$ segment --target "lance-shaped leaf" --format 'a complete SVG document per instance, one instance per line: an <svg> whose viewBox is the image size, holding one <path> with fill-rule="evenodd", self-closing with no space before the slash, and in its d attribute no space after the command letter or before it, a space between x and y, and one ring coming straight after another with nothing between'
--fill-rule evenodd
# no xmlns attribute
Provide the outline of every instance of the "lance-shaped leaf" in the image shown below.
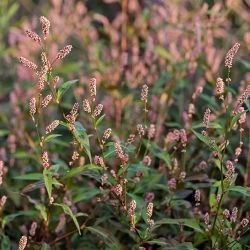
<svg viewBox="0 0 250 250"><path fill-rule="evenodd" d="M90 163L92 163L92 159L90 149L89 138L87 134L85 129L80 122L75 122L74 127L76 128L73 131L74 136L81 146L85 151L89 159Z"/></svg>

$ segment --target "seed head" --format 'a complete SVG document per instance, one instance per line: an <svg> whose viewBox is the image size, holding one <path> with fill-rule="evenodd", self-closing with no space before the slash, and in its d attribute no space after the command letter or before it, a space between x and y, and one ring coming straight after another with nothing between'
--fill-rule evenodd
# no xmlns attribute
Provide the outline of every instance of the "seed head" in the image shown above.
<svg viewBox="0 0 250 250"><path fill-rule="evenodd" d="M136 201L134 200L132 200L129 204L128 216L129 215L131 215L129 216L134 215L136 207Z"/></svg>
<svg viewBox="0 0 250 250"><path fill-rule="evenodd" d="M228 219L230 216L230 211L227 209L226 209L223 211L223 215L226 216L224 217Z"/></svg>
<svg viewBox="0 0 250 250"><path fill-rule="evenodd" d="M28 29L28 30L25 31L26 35L31 39L34 41L39 43L40 44L41 44L41 40L40 36L36 33Z"/></svg>
<svg viewBox="0 0 250 250"><path fill-rule="evenodd" d="M42 52L41 55L41 60L44 68L45 66L48 67L49 70L51 67L49 60L47 57L46 53L44 52Z"/></svg>
<svg viewBox="0 0 250 250"><path fill-rule="evenodd" d="M171 178L168 182L168 188L171 190L175 190L176 188L176 179L175 178Z"/></svg>
<svg viewBox="0 0 250 250"><path fill-rule="evenodd" d="M241 222L241 226L244 227L245 227L249 224L249 220L247 218L243 218Z"/></svg>
<svg viewBox="0 0 250 250"><path fill-rule="evenodd" d="M154 224L154 220L150 219L147 221L148 223L149 228L152 228L153 227L155 223Z"/></svg>
<svg viewBox="0 0 250 250"><path fill-rule="evenodd" d="M38 85L40 90L43 90L45 86L46 74L47 76L48 71L48 67L46 64L38 74Z"/></svg>
<svg viewBox="0 0 250 250"><path fill-rule="evenodd" d="M119 184L114 187L114 192L115 192L117 196L121 196L123 191L123 189L121 185L122 184Z"/></svg>
<svg viewBox="0 0 250 250"><path fill-rule="evenodd" d="M250 94L250 85L248 85L248 86L238 99L237 98L235 109L234 107L233 115L238 115L236 114L240 113L241 109L240 109L243 103L249 98Z"/></svg>
<svg viewBox="0 0 250 250"><path fill-rule="evenodd" d="M148 138L149 140L153 138L154 138L156 130L156 129L154 124L150 124L150 126L148 132Z"/></svg>
<svg viewBox="0 0 250 250"><path fill-rule="evenodd" d="M59 120L54 120L51 124L46 127L46 134L47 134L53 131L59 124Z"/></svg>
<svg viewBox="0 0 250 250"><path fill-rule="evenodd" d="M242 151L241 147L237 147L235 150L235 156L238 158Z"/></svg>
<svg viewBox="0 0 250 250"><path fill-rule="evenodd" d="M83 101L83 110L88 113L91 113L91 108L88 100L86 99L84 100Z"/></svg>
<svg viewBox="0 0 250 250"><path fill-rule="evenodd" d="M102 111L103 107L103 105L102 104L98 104L95 108L93 112L93 116L95 117L99 116Z"/></svg>
<svg viewBox="0 0 250 250"><path fill-rule="evenodd" d="M150 166L152 161L150 157L147 155L143 158L143 159L142 163L147 166Z"/></svg>
<svg viewBox="0 0 250 250"><path fill-rule="evenodd" d="M147 209L147 214L149 220L152 216L153 212L153 204L151 201L149 204L148 202Z"/></svg>
<svg viewBox="0 0 250 250"><path fill-rule="evenodd" d="M79 104L77 103L76 102L73 106L72 110L71 110L70 114L76 116L78 113L79 108Z"/></svg>
<svg viewBox="0 0 250 250"><path fill-rule="evenodd" d="M94 159L95 164L97 164L101 166L102 168L106 169L106 165L105 165L103 157L99 156L96 155Z"/></svg>
<svg viewBox="0 0 250 250"><path fill-rule="evenodd" d="M233 47L228 51L225 59L225 66L230 69L231 68L232 68L233 59L238 50L240 46L240 44L239 43L235 43Z"/></svg>
<svg viewBox="0 0 250 250"><path fill-rule="evenodd" d="M90 97L91 95L93 102L95 100L96 96L96 78L91 78L89 83Z"/></svg>
<svg viewBox="0 0 250 250"><path fill-rule="evenodd" d="M109 128L105 130L103 136L103 141L105 142L110 136L112 131L111 128Z"/></svg>
<svg viewBox="0 0 250 250"><path fill-rule="evenodd" d="M35 115L36 111L36 99L34 98L32 98L29 103L30 111L30 115L33 117Z"/></svg>
<svg viewBox="0 0 250 250"><path fill-rule="evenodd" d="M72 160L75 161L79 158L79 153L76 151L74 151L72 156Z"/></svg>
<svg viewBox="0 0 250 250"><path fill-rule="evenodd" d="M186 130L185 129L181 129L180 131L180 135L179 133L181 142L183 145L184 146L185 146L187 142L187 137Z"/></svg>
<svg viewBox="0 0 250 250"><path fill-rule="evenodd" d="M143 126L144 125L138 124L137 126L137 130L140 137L143 137L145 134L145 130Z"/></svg>
<svg viewBox="0 0 250 250"><path fill-rule="evenodd" d="M236 222L238 213L238 208L236 207L234 207L232 211L232 213L230 219L231 222Z"/></svg>
<svg viewBox="0 0 250 250"><path fill-rule="evenodd" d="M127 140L127 144L131 144L134 143L135 139L135 135L134 134L130 134L128 139Z"/></svg>
<svg viewBox="0 0 250 250"><path fill-rule="evenodd" d="M195 192L194 199L195 197L195 202L196 202L195 206L199 206L200 204L200 202L201 194L199 189L198 188Z"/></svg>
<svg viewBox="0 0 250 250"><path fill-rule="evenodd" d="M211 110L208 108L207 108L204 114L203 121L204 124L207 129L208 127L208 126L210 119Z"/></svg>
<svg viewBox="0 0 250 250"><path fill-rule="evenodd" d="M74 124L78 115L79 105L80 104L76 103L73 105L71 112L70 110L70 114L66 115L65 117L70 124Z"/></svg>
<svg viewBox="0 0 250 250"><path fill-rule="evenodd" d="M42 164L44 169L48 169L50 166L49 162L48 153L46 150L44 153L43 151L42 158Z"/></svg>
<svg viewBox="0 0 250 250"><path fill-rule="evenodd" d="M218 95L222 95L224 92L224 82L222 78L217 78L216 85L216 94Z"/></svg>
<svg viewBox="0 0 250 250"><path fill-rule="evenodd" d="M44 40L46 40L48 35L49 35L50 23L50 22L46 17L42 16L40 17L40 21L42 28L43 36Z"/></svg>
<svg viewBox="0 0 250 250"><path fill-rule="evenodd" d="M246 121L246 112L244 112L245 111L243 107L240 107L238 111L238 113L241 113L243 114L241 114L239 119L238 122L240 124L244 124ZM243 112L245 113L243 113L241 112Z"/></svg>
<svg viewBox="0 0 250 250"><path fill-rule="evenodd" d="M28 242L27 237L28 236L22 236L20 240L19 241L19 250L24 250L25 249L27 245L27 240Z"/></svg>
<svg viewBox="0 0 250 250"><path fill-rule="evenodd" d="M210 217L208 213L207 212L204 216L204 221L207 226L209 223Z"/></svg>
<svg viewBox="0 0 250 250"><path fill-rule="evenodd" d="M125 154L124 153L121 146L117 141L114 145L116 152L117 155L120 160L121 160L123 166L124 165L128 162L128 156L129 155Z"/></svg>
<svg viewBox="0 0 250 250"><path fill-rule="evenodd" d="M225 176L226 180L229 180L227 181L231 182L234 176L235 170L235 168L232 162L228 160L226 163L226 165L227 171Z"/></svg>
<svg viewBox="0 0 250 250"><path fill-rule="evenodd" d="M141 96L141 100L145 102L147 102L148 94L148 87L145 83L142 87Z"/></svg>
<svg viewBox="0 0 250 250"><path fill-rule="evenodd" d="M104 186L107 182L108 177L107 174L103 174L101 177L101 185Z"/></svg>
<svg viewBox="0 0 250 250"><path fill-rule="evenodd" d="M68 45L66 46L58 52L56 56L56 60L62 59L66 57L71 51L72 49L72 45Z"/></svg>
<svg viewBox="0 0 250 250"><path fill-rule="evenodd" d="M42 108L43 108L47 107L50 102L52 99L52 95L50 94L48 95L42 100L41 104Z"/></svg>
<svg viewBox="0 0 250 250"><path fill-rule="evenodd" d="M20 62L21 63L26 67L32 69L36 71L38 67L37 66L36 64L27 59L23 57L21 57L19 58Z"/></svg>

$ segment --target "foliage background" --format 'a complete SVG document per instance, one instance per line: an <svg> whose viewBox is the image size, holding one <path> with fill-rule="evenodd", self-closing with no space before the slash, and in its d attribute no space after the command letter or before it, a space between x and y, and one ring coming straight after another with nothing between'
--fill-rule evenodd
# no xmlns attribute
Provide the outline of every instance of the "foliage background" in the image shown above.
<svg viewBox="0 0 250 250"><path fill-rule="evenodd" d="M192 130L201 131L201 123L205 109L209 107L214 115L213 131L211 134L219 145L223 142L223 132L228 114L224 113L215 95L216 78L228 76L224 64L225 55L235 42L239 42L241 46L234 63L231 75L232 80L229 90L234 100L250 82L249 64L250 34L250 3L246 0L191 1L191 0L156 1L148 0L91 0L87 1L61 0L41 1L22 0L18 1L0 0L0 160L4 161L6 168L0 194L9 197L1 213L1 249L17 249L18 243L22 235L27 235L32 221L37 221L39 230L35 238L30 240L32 249L46 248L51 243L52 250L65 246L69 249L136 249L143 247L150 249L210 249L214 239L205 233L202 217L208 210L213 214L215 195L218 191L213 185L220 177L211 150L196 137ZM126 142L129 135L136 133L136 125L144 121L143 106L140 100L141 87L145 82L149 87L149 96L147 125L155 123L156 129L154 140L150 142L149 153L153 160L149 169L141 164L144 152L131 162L127 172L128 186L128 199L135 199L141 214L137 216L140 230L145 230L145 194L154 191L154 218L156 225L151 238L143 241L132 234L129 230L129 222L120 210L113 212L113 200L109 197L107 202L97 202L110 192L100 189L100 180L103 170L85 170L70 180L65 181L65 171L70 170L68 163L75 148L69 132L61 125L57 132L64 136L53 139L48 149L53 157L54 174L64 185L65 189L56 188L55 195L61 204L67 204L77 216L80 225L86 221L86 227L81 236L76 233L55 242L61 235L74 230L74 224L69 216L65 227L61 233L54 233L61 211L57 206L49 206L43 183L38 139L29 114L29 101L37 91L33 74L18 63L18 57L23 56L35 62L39 61L39 46L27 39L24 31L28 28L40 33L39 18L42 14L51 21L51 35L48 40L50 54L52 58L66 44L73 44L73 50L63 63L58 63L54 73L60 76L62 82L74 79L80 79L64 96L60 105L64 114L68 113L75 102L81 103L84 98L88 97L88 82L91 77L96 77L98 93L97 102L104 105L105 118L98 129L100 134L107 128L112 127L112 136ZM224 208L236 206L240 209L240 216L248 218L249 206L248 202L250 178L249 170L250 164L249 117L247 117L243 137L244 147L236 168L238 176L234 185L244 188L227 196L224 202ZM176 192L170 191L167 184L171 176L171 167L175 157L179 163L179 168L187 173L186 182L178 184ZM181 142L177 145L166 145L167 134L175 129L187 129L188 140L186 150L183 155ZM236 128L230 135L230 142L225 157L226 161L231 159L239 142L239 135ZM190 125L187 121L189 103L193 102L192 95L198 87L203 87L203 92L195 102L195 111ZM193 195L197 188L202 189L202 206L200 218L196 218ZM52 107L47 110L43 121L47 124L54 119L63 120L63 116ZM84 113L78 118L89 135L95 133L90 120ZM208 162L208 168L202 173L193 172L203 159ZM243 249L250 245L248 232L237 246ZM90 138L92 157L100 153L95 140ZM107 160L110 168L117 170L117 162L113 154L112 158ZM139 142L133 146L125 147L132 159ZM184 230L178 223L179 218L191 219ZM51 217L48 228L44 232L44 213ZM141 148L147 151L147 141ZM112 142L106 152L112 151ZM85 153L85 164L89 163ZM32 190L26 193L24 188ZM245 105L249 110L249 102ZM173 248L179 244L179 248Z"/></svg>

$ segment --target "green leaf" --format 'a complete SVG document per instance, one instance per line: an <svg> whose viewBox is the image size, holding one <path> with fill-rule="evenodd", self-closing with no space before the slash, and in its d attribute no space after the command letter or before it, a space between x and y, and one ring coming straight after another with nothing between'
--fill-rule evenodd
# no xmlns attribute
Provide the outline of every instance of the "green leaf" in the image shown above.
<svg viewBox="0 0 250 250"><path fill-rule="evenodd" d="M217 202L215 193L213 193L211 192L209 196L209 203L211 211L212 212L216 212L217 207L218 203Z"/></svg>
<svg viewBox="0 0 250 250"><path fill-rule="evenodd" d="M61 134L51 134L45 137L43 142L48 142L54 139L55 138L62 136Z"/></svg>
<svg viewBox="0 0 250 250"><path fill-rule="evenodd" d="M195 248L191 242L187 242L179 244L178 244L174 246L164 248L164 249L169 250L197 250L197 248Z"/></svg>
<svg viewBox="0 0 250 250"><path fill-rule="evenodd" d="M4 234L2 234L1 239L1 250L10 250L11 248L11 243L9 237Z"/></svg>
<svg viewBox="0 0 250 250"><path fill-rule="evenodd" d="M5 130L1 129L0 132L0 137L2 137L8 135L10 132L7 130Z"/></svg>
<svg viewBox="0 0 250 250"><path fill-rule="evenodd" d="M48 244L44 242L43 244L42 242L42 245L41 250L50 250L51 248Z"/></svg>
<svg viewBox="0 0 250 250"><path fill-rule="evenodd" d="M65 82L58 88L57 93L57 101L59 104L59 102L61 98L70 87L77 82L78 82L78 79L74 79L76 80L72 80Z"/></svg>
<svg viewBox="0 0 250 250"><path fill-rule="evenodd" d="M189 218L185 219L176 219L167 218L160 220L155 223L155 225L156 227L160 225L167 224L172 224L179 225L181 224L190 228L195 229L193 230L200 233L204 233L204 232L201 228L196 220L194 219Z"/></svg>
<svg viewBox="0 0 250 250"><path fill-rule="evenodd" d="M230 238L230 243L228 245L228 249L233 250L242 250L242 248L241 244L232 238Z"/></svg>
<svg viewBox="0 0 250 250"><path fill-rule="evenodd" d="M94 227L90 226L85 228L87 229L85 230L87 230L96 235L97 235L102 238L106 240L109 238L108 232L107 234L101 227L96 227L98 226Z"/></svg>
<svg viewBox="0 0 250 250"><path fill-rule="evenodd" d="M80 202L78 201L88 200L97 195L101 193L101 190L96 188L79 188L75 191L77 191L77 194L75 195L73 195L72 201L75 203Z"/></svg>
<svg viewBox="0 0 250 250"><path fill-rule="evenodd" d="M214 143L213 145L211 142L208 138L204 136L200 133L197 132L193 130L192 131L196 136L196 137L204 143L211 149L214 151L219 152L220 152L220 151L219 147Z"/></svg>
<svg viewBox="0 0 250 250"><path fill-rule="evenodd" d="M32 159L36 161L37 161L36 156L32 154L28 153L26 152L28 151L19 151L19 150L14 154L15 158L20 159Z"/></svg>
<svg viewBox="0 0 250 250"><path fill-rule="evenodd" d="M51 199L52 191L52 185L53 181L52 174L49 169L44 168L46 169L43 170L43 174L44 182L49 198L50 199Z"/></svg>
<svg viewBox="0 0 250 250"><path fill-rule="evenodd" d="M84 149L89 159L90 163L92 163L92 158L91 154L90 149L89 139L85 129L80 122L75 122L74 127L76 128L73 131L73 133L76 139Z"/></svg>
<svg viewBox="0 0 250 250"><path fill-rule="evenodd" d="M35 202L35 208L39 211L41 216L44 221L47 221L48 220L48 216L46 208L43 204L37 202L36 204Z"/></svg>
<svg viewBox="0 0 250 250"><path fill-rule="evenodd" d="M218 123L214 122L210 122L208 126L208 128L217 129L223 129L221 130L225 129ZM192 129L203 128L205 127L204 123L197 123L199 124L194 124L192 125Z"/></svg>
<svg viewBox="0 0 250 250"><path fill-rule="evenodd" d="M64 175L63 179L66 179L71 178L77 175L82 174L86 172L92 171L95 172L99 172L97 171L102 170L102 168L96 165L92 164L87 164L87 165L76 167L71 169Z"/></svg>
<svg viewBox="0 0 250 250"><path fill-rule="evenodd" d="M37 212L34 210L28 210L26 211L20 211L16 213L13 213L9 215L3 217L2 222L2 228L4 228L6 224L10 223L12 221L18 217L22 217L20 216L26 217L30 217L35 218L37 216Z"/></svg>
<svg viewBox="0 0 250 250"><path fill-rule="evenodd" d="M248 197L250 197L250 187L236 186L231 186L233 187L229 187L229 192L236 192Z"/></svg>
<svg viewBox="0 0 250 250"><path fill-rule="evenodd" d="M81 235L80 227L78 222L75 216L70 208L70 207L65 204L53 203L53 205L58 206L62 208L65 214L69 215L72 219L75 225L78 230L79 234Z"/></svg>
<svg viewBox="0 0 250 250"><path fill-rule="evenodd" d="M151 142L149 148L149 150L153 155L162 160L166 163L168 168L171 169L172 163L171 165L171 160L170 156L167 152L162 150L158 145L153 142ZM146 141L143 142L146 143Z"/></svg>
<svg viewBox="0 0 250 250"><path fill-rule="evenodd" d="M114 146L114 142L109 142L105 145L109 148L104 152L104 159L108 159L114 157L116 154L116 150Z"/></svg>
<svg viewBox="0 0 250 250"><path fill-rule="evenodd" d="M20 175L22 176L17 176L13 177L14 179L23 180L42 180L43 178L43 174L39 173L27 173L29 174Z"/></svg>
<svg viewBox="0 0 250 250"><path fill-rule="evenodd" d="M243 60L238 60L245 66L246 70L250 70L250 62Z"/></svg>
<svg viewBox="0 0 250 250"><path fill-rule="evenodd" d="M95 128L96 128L100 125L103 120L105 116L105 114L103 115L96 120L95 124Z"/></svg>
<svg viewBox="0 0 250 250"><path fill-rule="evenodd" d="M166 240L164 239L156 239L152 240L146 242L150 245L167 246Z"/></svg>
<svg viewBox="0 0 250 250"><path fill-rule="evenodd" d="M111 249L115 250L122 249L122 248L119 242L114 236L111 232L104 228L97 226L89 226L85 228L88 231L93 234L93 235L98 237L99 236L106 244L107 246L108 247L104 249Z"/></svg>
<svg viewBox="0 0 250 250"><path fill-rule="evenodd" d="M211 96L206 94L204 94L204 91L200 96L201 99L205 100L207 104L209 104L208 106L212 108L210 109L218 110L220 108L218 104L217 103L214 98L211 98Z"/></svg>

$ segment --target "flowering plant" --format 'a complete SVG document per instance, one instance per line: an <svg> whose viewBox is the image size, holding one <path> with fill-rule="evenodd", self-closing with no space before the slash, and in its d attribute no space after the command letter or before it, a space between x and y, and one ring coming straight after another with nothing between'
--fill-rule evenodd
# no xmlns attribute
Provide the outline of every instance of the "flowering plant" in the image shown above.
<svg viewBox="0 0 250 250"><path fill-rule="evenodd" d="M20 122L20 131L13 135L8 135L7 158L0 150L0 182L3 191L0 201L1 249L9 249L14 246L20 249L58 249L64 246L68 249L228 249L244 249L249 243L249 201L245 198L250 196L248 168L248 154L249 148L247 135L250 87L247 81L242 81L240 87L234 85L233 74L233 64L241 45L237 42L225 55L225 73L218 77L212 86L200 82L190 94L185 108L179 106L183 100L178 90L174 91L175 83L174 79L169 79L171 87L165 88L158 82L154 85L142 83L140 87L127 91L123 97L119 99L123 86L109 89L115 102L107 106L109 90L104 97L102 93L103 83L96 77L90 77L88 81L64 80L57 69L64 59L70 60L74 50L74 43L66 45L55 53L51 53L51 25L49 19L40 16L41 35L29 29L25 32L28 39L37 46L40 60L34 61L23 56L18 57L21 65L26 68L33 78L29 93L29 101L16 118L21 120L28 119L27 123ZM19 229L16 236L11 230L15 227ZM24 138L17 148L17 138Z"/></svg>

